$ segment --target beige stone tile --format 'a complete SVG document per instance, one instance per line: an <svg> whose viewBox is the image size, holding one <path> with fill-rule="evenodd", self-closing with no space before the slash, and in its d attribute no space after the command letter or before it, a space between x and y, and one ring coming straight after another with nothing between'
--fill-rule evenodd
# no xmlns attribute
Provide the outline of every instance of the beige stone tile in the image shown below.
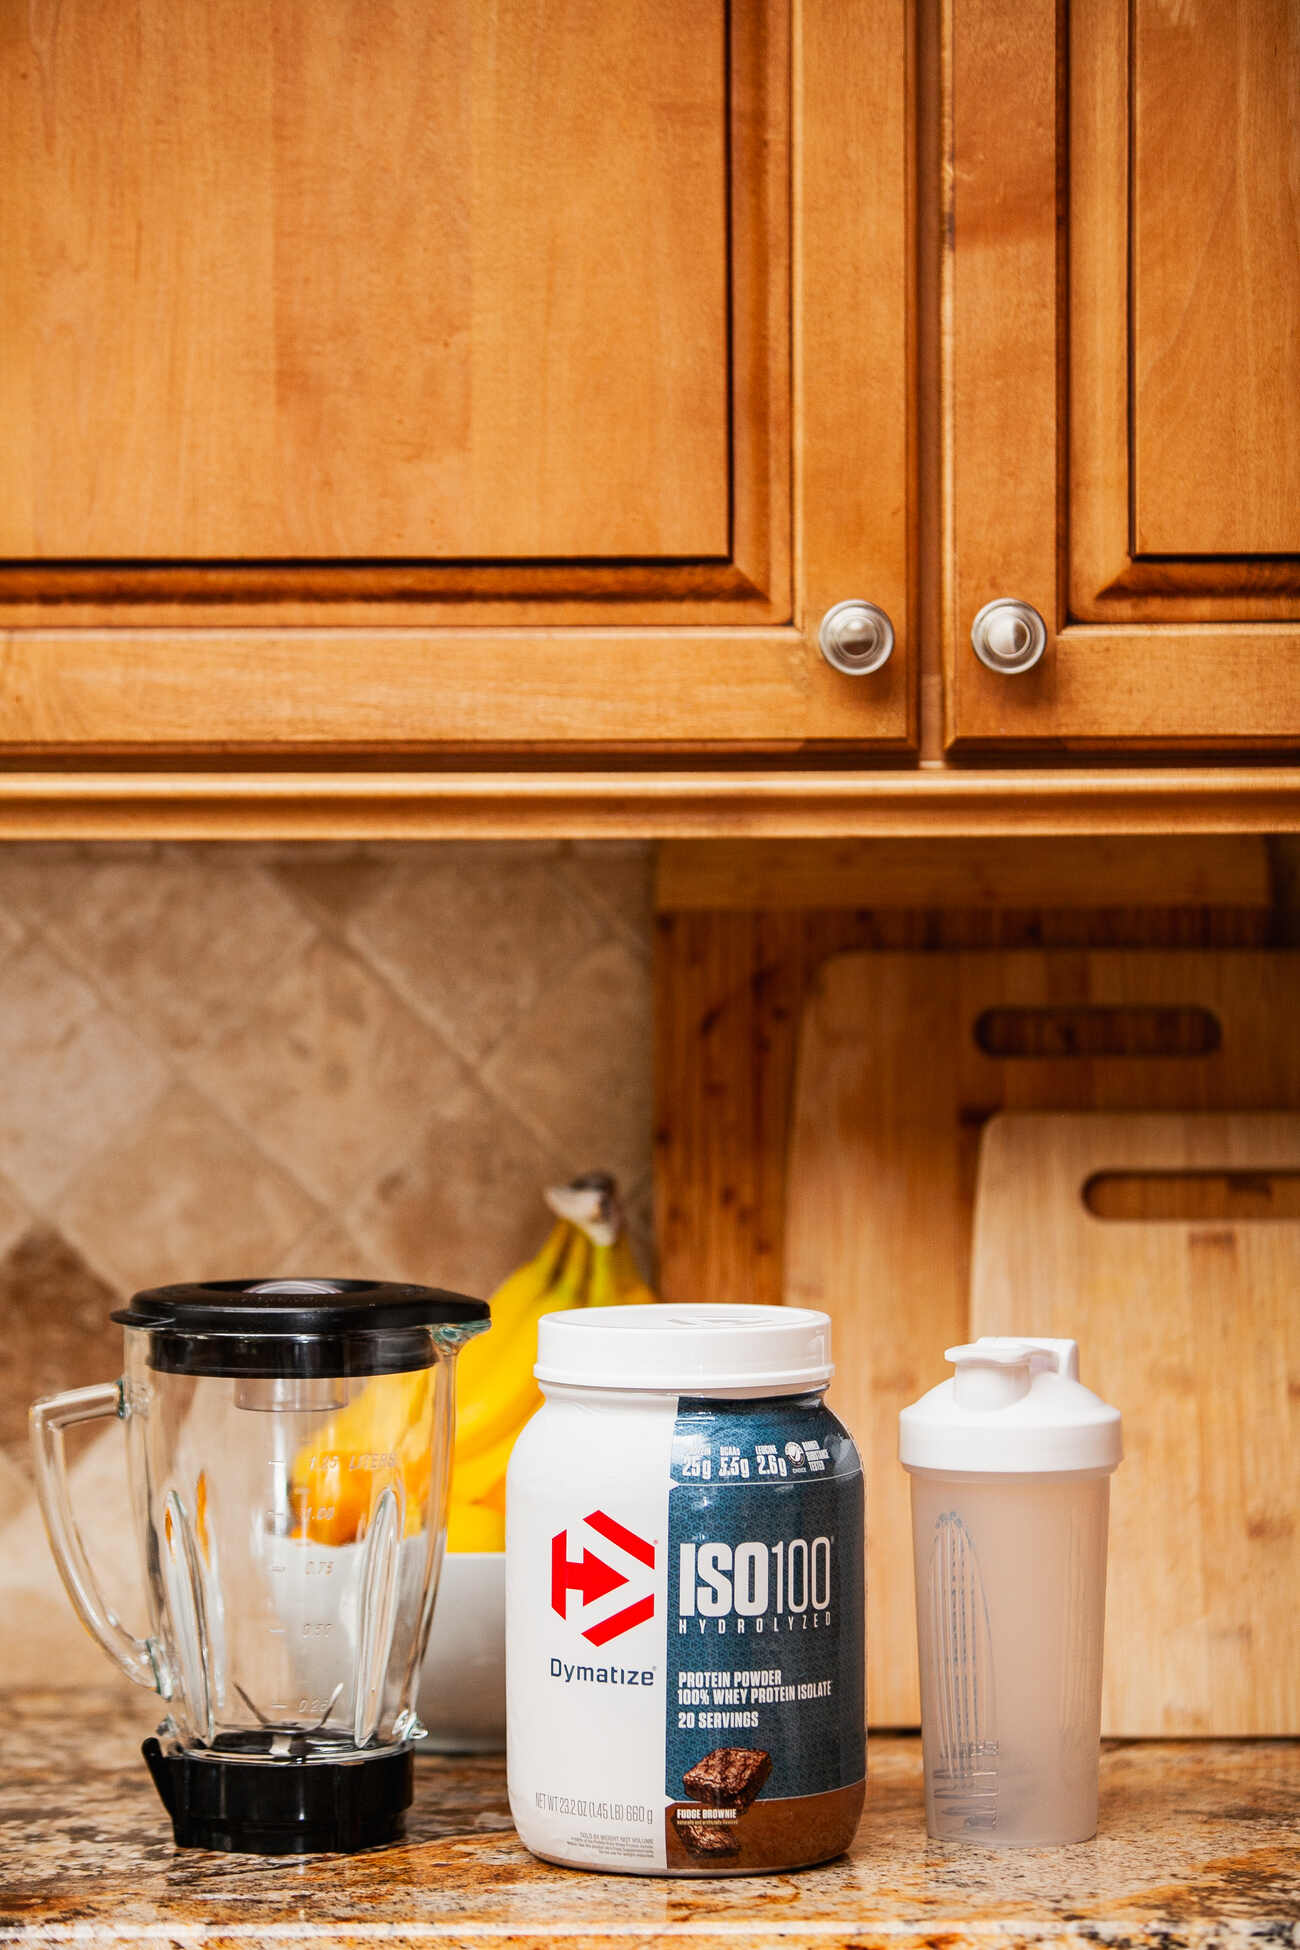
<svg viewBox="0 0 1300 1950"><path fill-rule="evenodd" d="M58 1576L32 1489L0 1530L0 1639L5 1687L50 1686L54 1677L62 1689L111 1684L108 1659L78 1621ZM148 1628L143 1572L129 1493L123 1430L116 1423L93 1425L78 1434L83 1438L69 1470L73 1507L81 1514L94 1571L106 1600L131 1630L142 1633Z"/></svg>
<svg viewBox="0 0 1300 1950"><path fill-rule="evenodd" d="M305 1231L289 1250L284 1260L286 1275L291 1277L384 1278L389 1276L376 1265L374 1254L355 1240L345 1225L334 1212L326 1212Z"/></svg>
<svg viewBox="0 0 1300 1950"><path fill-rule="evenodd" d="M177 848L146 859L90 859L60 871L61 894L46 909L45 931L130 1018L143 1036L180 1054L191 1052L240 1024L287 958L303 955L316 930L266 870L228 857L212 861L196 848Z"/></svg>
<svg viewBox="0 0 1300 1950"><path fill-rule="evenodd" d="M27 930L18 913L7 908L0 896L0 957L10 953L22 939Z"/></svg>
<svg viewBox="0 0 1300 1950"><path fill-rule="evenodd" d="M651 1000L649 968L622 939L607 941L587 955L551 989L494 1053L482 1072L496 1094L558 1146L568 1172L598 1168L610 1169L622 1183L633 1184L643 1178L651 1162Z"/></svg>
<svg viewBox="0 0 1300 1950"><path fill-rule="evenodd" d="M569 968L607 933L607 926L568 881L563 862L551 853L493 848L487 857L481 849L460 848L439 850L388 877L377 896L351 917L350 940L470 1062L478 1062Z"/></svg>
<svg viewBox="0 0 1300 1950"><path fill-rule="evenodd" d="M58 849L20 844L0 846L0 945L16 941L25 933L28 926L41 922L51 902L57 901L64 877L76 864L77 857L71 848Z"/></svg>
<svg viewBox="0 0 1300 1950"><path fill-rule="evenodd" d="M564 1177L560 1159L474 1081L441 1100L413 1152L351 1207L347 1215L348 1232L370 1250L370 1269L382 1277L412 1279L486 1297L506 1274L537 1251L552 1222L541 1195L544 1186Z"/></svg>
<svg viewBox="0 0 1300 1950"><path fill-rule="evenodd" d="M0 1253L5 1253L29 1227L32 1221L32 1215L13 1187L0 1179Z"/></svg>
<svg viewBox="0 0 1300 1950"><path fill-rule="evenodd" d="M0 1260L0 1344L5 1350L4 1383L0 1391L0 1453L25 1470L29 1460L27 1409L33 1400L65 1389L111 1379L122 1371L123 1329L110 1321L110 1314L123 1298L55 1228L41 1223L31 1227Z"/></svg>
<svg viewBox="0 0 1300 1950"><path fill-rule="evenodd" d="M199 1056L192 1068L193 1078L302 1183L327 1201L344 1199L393 1159L403 1156L440 1100L459 1085L462 1067L438 1036L346 949L321 938L301 957L294 957L263 994L245 1022Z"/></svg>
<svg viewBox="0 0 1300 1950"><path fill-rule="evenodd" d="M394 862L359 853L341 856L332 853L323 859L316 857L308 849L276 862L271 870L276 880L297 899L304 909L328 924L344 927L360 912L377 900L384 885L398 871Z"/></svg>
<svg viewBox="0 0 1300 1950"><path fill-rule="evenodd" d="M66 890L70 881L88 861L128 860L139 863L159 858L163 848L156 842L23 842L0 845L0 914L18 923L42 923L48 913L66 904Z"/></svg>
<svg viewBox="0 0 1300 1950"><path fill-rule="evenodd" d="M567 870L586 898L595 904L598 912L621 930L630 945L649 956L653 929L653 847L647 842L584 842L575 845L572 856L566 863Z"/></svg>
<svg viewBox="0 0 1300 1950"><path fill-rule="evenodd" d="M29 1444L23 1456L17 1461L0 1449L0 1531L34 1500L34 1492L30 1460ZM0 1642L4 1642L10 1635L0 1623Z"/></svg>
<svg viewBox="0 0 1300 1950"><path fill-rule="evenodd" d="M274 1275L282 1271L282 1255L319 1212L305 1192L188 1085L180 1084L112 1144L74 1185L61 1205L62 1222L88 1257L126 1292L179 1280Z"/></svg>
<svg viewBox="0 0 1300 1950"><path fill-rule="evenodd" d="M163 1090L168 1074L166 1066L43 941L34 939L0 962L0 1076L4 1080L5 1110L0 1122L0 1169L32 1204L48 1204L96 1152Z"/></svg>

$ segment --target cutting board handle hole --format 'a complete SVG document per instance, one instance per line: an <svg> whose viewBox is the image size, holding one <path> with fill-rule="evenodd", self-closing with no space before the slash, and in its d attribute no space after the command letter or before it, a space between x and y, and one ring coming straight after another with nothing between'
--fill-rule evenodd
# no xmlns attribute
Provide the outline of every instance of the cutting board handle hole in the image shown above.
<svg viewBox="0 0 1300 1950"><path fill-rule="evenodd" d="M974 1022L974 1042L983 1053L993 1058L1052 1060L1068 1059L1205 1057L1222 1048L1222 1027L1216 1014L1202 1006L1082 1005L1076 1006L998 1006L984 1010Z"/></svg>
<svg viewBox="0 0 1300 1950"><path fill-rule="evenodd" d="M1285 1169L1102 1171L1089 1176L1082 1189L1083 1204L1095 1218L1124 1221L1244 1222L1300 1219L1300 1171Z"/></svg>

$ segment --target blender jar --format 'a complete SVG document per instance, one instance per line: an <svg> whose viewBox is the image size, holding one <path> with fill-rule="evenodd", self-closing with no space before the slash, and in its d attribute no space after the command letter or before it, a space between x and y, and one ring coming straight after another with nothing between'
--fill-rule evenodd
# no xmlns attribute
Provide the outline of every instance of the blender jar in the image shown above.
<svg viewBox="0 0 1300 1950"><path fill-rule="evenodd" d="M352 1280L266 1280L177 1285L141 1293L113 1317L125 1327L124 1376L36 1403L31 1415L38 1492L57 1566L81 1620L129 1676L167 1701L167 1718L143 1751L181 1844L274 1853L369 1846L399 1835L412 1784L411 1741L422 1734L413 1705L443 1551L454 1419L454 1359L460 1344L489 1325L487 1304L433 1289ZM149 1636L136 1638L100 1595L68 1498L62 1431L71 1424L115 1414L126 1424L129 1479L148 1592Z"/></svg>

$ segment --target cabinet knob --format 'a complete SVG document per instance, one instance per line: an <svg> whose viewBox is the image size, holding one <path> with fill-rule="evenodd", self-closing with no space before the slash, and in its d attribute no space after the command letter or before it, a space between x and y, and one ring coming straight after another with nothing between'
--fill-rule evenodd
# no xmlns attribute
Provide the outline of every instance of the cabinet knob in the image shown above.
<svg viewBox="0 0 1300 1950"><path fill-rule="evenodd" d="M1017 674L1032 668L1042 658L1047 638L1046 626L1040 613L1028 603L1009 599L995 599L980 608L971 626L971 643L977 657L987 668L1002 674Z"/></svg>
<svg viewBox="0 0 1300 1950"><path fill-rule="evenodd" d="M819 647L827 663L850 676L866 675L879 669L888 661L894 646L894 630L888 615L877 605L857 599L837 602L822 617L818 634Z"/></svg>

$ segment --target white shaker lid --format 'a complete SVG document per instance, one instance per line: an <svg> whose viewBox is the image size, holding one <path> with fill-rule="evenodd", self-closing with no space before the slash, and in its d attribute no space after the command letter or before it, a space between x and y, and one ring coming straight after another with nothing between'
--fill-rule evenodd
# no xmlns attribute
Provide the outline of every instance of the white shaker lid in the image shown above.
<svg viewBox="0 0 1300 1950"><path fill-rule="evenodd" d="M736 1391L753 1394L823 1387L832 1374L829 1316L821 1312L782 1306L659 1303L654 1304L570 1309L543 1315L538 1322L538 1358L534 1373L539 1382L613 1389L693 1393Z"/></svg>
<svg viewBox="0 0 1300 1950"><path fill-rule="evenodd" d="M1122 1457L1121 1414L1078 1381L1078 1346L1073 1340L1030 1337L988 1336L944 1352L956 1373L900 1413L900 1462L908 1469L1027 1474L1114 1469Z"/></svg>

